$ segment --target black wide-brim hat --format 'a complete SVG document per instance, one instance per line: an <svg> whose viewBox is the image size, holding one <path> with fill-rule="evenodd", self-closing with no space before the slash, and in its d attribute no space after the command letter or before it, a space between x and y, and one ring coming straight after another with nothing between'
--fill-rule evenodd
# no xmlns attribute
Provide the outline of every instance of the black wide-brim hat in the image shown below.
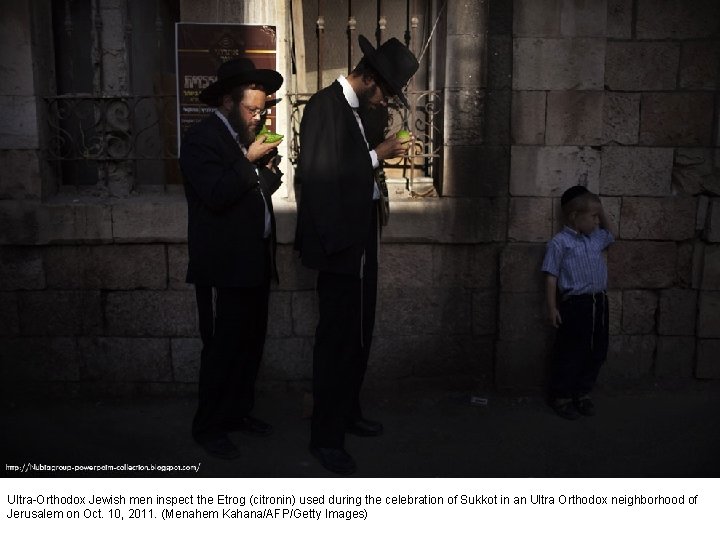
<svg viewBox="0 0 720 540"><path fill-rule="evenodd" d="M409 106L406 98L403 93L403 89L419 67L419 63L413 53L396 38L391 38L376 49L365 36L359 35L358 41L364 55L363 60L379 74L390 88L401 100L405 106Z"/></svg>
<svg viewBox="0 0 720 540"><path fill-rule="evenodd" d="M230 93L233 88L248 83L254 83L262 85L268 95L276 92L283 83L283 77L276 71L268 69L256 69L254 64L249 58L236 58L223 63L217 70L217 80L204 89L199 95L199 100L207 105L218 106L219 100L222 96Z"/></svg>

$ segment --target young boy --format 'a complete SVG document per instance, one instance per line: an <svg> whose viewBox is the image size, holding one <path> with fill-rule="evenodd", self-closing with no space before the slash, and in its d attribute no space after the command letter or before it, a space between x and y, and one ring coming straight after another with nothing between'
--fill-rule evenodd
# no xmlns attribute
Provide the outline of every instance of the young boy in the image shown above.
<svg viewBox="0 0 720 540"><path fill-rule="evenodd" d="M574 186L563 192L561 204L566 226L548 242L542 270L546 275L546 292L549 321L557 330L554 357L551 371L550 394L551 404L556 413L563 418L573 420L581 415L592 416L595 410L590 394L608 350L607 267L602 253L614 240L599 197L582 186Z"/></svg>

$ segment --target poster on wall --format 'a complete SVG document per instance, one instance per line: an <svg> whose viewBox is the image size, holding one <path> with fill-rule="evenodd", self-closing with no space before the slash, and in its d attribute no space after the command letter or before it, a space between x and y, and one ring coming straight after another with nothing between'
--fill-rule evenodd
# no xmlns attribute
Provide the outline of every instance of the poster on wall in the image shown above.
<svg viewBox="0 0 720 540"><path fill-rule="evenodd" d="M225 61L239 57L250 58L258 69L276 69L277 36L275 26L239 24L176 23L176 54L178 110L178 148L185 132L215 109L199 101L198 97L201 91L216 80L217 69ZM274 105L269 111L265 123L271 131L275 125L276 112Z"/></svg>

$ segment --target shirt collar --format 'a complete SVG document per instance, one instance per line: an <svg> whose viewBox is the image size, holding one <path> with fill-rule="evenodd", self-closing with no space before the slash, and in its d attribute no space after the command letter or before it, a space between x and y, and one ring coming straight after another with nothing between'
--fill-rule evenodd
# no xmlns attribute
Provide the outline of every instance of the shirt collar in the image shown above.
<svg viewBox="0 0 720 540"><path fill-rule="evenodd" d="M357 95L348 81L346 77L341 75L336 81L340 83L345 98L351 108L356 109L359 107L359 99Z"/></svg>
<svg viewBox="0 0 720 540"><path fill-rule="evenodd" d="M570 227L566 225L563 228L563 232L575 238L582 236L584 236L582 234Z"/></svg>

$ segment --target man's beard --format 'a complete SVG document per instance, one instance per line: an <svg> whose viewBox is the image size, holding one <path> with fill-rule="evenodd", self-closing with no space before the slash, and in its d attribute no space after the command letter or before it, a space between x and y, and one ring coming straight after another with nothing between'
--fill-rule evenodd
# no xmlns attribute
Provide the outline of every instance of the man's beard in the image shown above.
<svg viewBox="0 0 720 540"><path fill-rule="evenodd" d="M373 82L371 86L362 90L358 95L359 104L359 108L363 110L370 110L375 108L370 102L370 100L376 91L377 83Z"/></svg>
<svg viewBox="0 0 720 540"><path fill-rule="evenodd" d="M249 124L245 122L241 114L239 102L234 102L228 114L227 118L230 125L238 134L240 143L247 147L255 140L255 133L253 129Z"/></svg>

